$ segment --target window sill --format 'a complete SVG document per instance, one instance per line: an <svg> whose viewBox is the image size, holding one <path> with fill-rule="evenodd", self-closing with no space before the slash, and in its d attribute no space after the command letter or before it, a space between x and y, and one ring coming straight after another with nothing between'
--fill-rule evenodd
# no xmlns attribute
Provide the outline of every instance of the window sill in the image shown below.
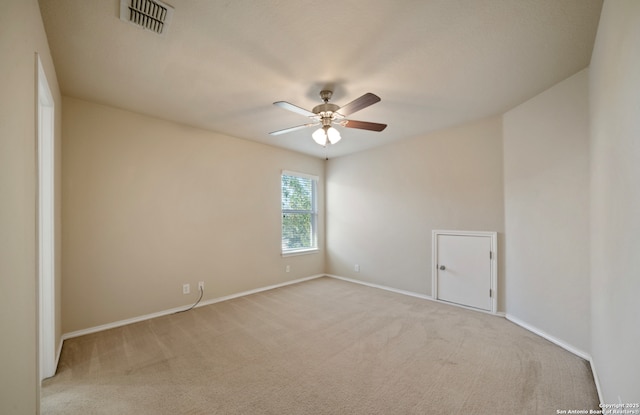
<svg viewBox="0 0 640 415"><path fill-rule="evenodd" d="M282 256L285 257L302 255L313 254L320 252L318 248L312 248L310 249L298 250L294 251L282 252Z"/></svg>

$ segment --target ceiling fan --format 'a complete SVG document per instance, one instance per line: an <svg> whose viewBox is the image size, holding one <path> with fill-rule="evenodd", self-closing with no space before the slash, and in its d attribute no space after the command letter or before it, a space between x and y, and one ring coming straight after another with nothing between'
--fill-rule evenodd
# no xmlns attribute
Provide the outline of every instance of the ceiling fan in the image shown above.
<svg viewBox="0 0 640 415"><path fill-rule="evenodd" d="M344 127L361 129L380 132L384 130L387 126L386 124L352 120L345 118L354 113L378 102L381 100L378 96L372 93L367 93L345 105L341 107L328 101L332 98L333 91L329 90L321 90L320 96L324 103L316 106L310 111L297 106L285 101L278 101L273 104L287 110L306 116L312 121L312 122L268 133L271 135L278 135L287 133L308 127L321 126L312 135L313 140L323 146L337 143L341 138L339 131L331 125L338 125Z"/></svg>

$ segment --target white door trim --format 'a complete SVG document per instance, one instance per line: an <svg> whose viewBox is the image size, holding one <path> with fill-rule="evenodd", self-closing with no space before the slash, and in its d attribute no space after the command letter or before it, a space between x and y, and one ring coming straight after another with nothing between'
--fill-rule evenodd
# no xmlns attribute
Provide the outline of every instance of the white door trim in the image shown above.
<svg viewBox="0 0 640 415"><path fill-rule="evenodd" d="M497 232L483 231L468 231L446 230L432 230L432 296L435 300L439 300L438 291L438 266L437 262L438 254L438 235L445 235L470 236L481 236L490 238L491 250L490 266L491 272L490 280L491 298L491 308L490 312L493 314L497 313L497 276L498 270L497 263Z"/></svg>
<svg viewBox="0 0 640 415"><path fill-rule="evenodd" d="M39 332L39 370L40 380L53 376L56 371L55 316L55 267L54 190L54 102L44 70L39 56L37 55L37 101L38 117L37 121L38 191L38 302L39 316L38 320Z"/></svg>

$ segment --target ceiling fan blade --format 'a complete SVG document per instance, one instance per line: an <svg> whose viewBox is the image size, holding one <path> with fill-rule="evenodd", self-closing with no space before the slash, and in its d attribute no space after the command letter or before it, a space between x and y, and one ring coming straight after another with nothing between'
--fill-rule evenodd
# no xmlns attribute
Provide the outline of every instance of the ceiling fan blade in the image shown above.
<svg viewBox="0 0 640 415"><path fill-rule="evenodd" d="M372 93L367 93L340 108L337 112L343 116L347 116L382 100L376 95Z"/></svg>
<svg viewBox="0 0 640 415"><path fill-rule="evenodd" d="M271 135L279 135L291 132L308 127L319 125L319 123L309 123L305 124L280 130L268 133Z"/></svg>
<svg viewBox="0 0 640 415"><path fill-rule="evenodd" d="M285 101L278 101L273 103L273 104L282 108L299 114L305 116L310 117L314 117L317 115L312 112Z"/></svg>
<svg viewBox="0 0 640 415"><path fill-rule="evenodd" d="M361 129L380 132L384 130L388 125L384 124L370 122L351 120L343 120L340 124L344 126L344 127Z"/></svg>

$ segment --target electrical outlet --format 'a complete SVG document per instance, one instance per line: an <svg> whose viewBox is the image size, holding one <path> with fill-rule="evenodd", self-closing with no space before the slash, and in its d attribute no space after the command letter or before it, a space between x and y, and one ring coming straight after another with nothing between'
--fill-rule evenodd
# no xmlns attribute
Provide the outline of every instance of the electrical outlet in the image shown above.
<svg viewBox="0 0 640 415"><path fill-rule="evenodd" d="M183 294L190 294L190 284L183 284Z"/></svg>
<svg viewBox="0 0 640 415"><path fill-rule="evenodd" d="M359 264L355 264L354 268L355 272L360 272L360 266Z"/></svg>
<svg viewBox="0 0 640 415"><path fill-rule="evenodd" d="M200 281L198 284L198 288L200 291L204 291L204 285L205 285L204 281Z"/></svg>
<svg viewBox="0 0 640 415"><path fill-rule="evenodd" d="M289 273L290 271L290 265L286 265L285 272Z"/></svg>

